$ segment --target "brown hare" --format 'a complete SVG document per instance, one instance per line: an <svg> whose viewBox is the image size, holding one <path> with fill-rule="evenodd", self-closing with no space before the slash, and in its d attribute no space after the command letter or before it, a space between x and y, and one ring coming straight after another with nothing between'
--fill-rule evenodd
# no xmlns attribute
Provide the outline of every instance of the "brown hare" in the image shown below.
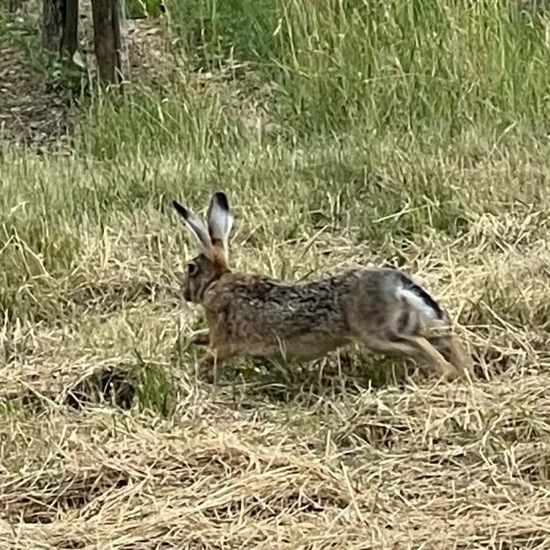
<svg viewBox="0 0 550 550"><path fill-rule="evenodd" d="M359 343L370 351L385 354L400 354L426 360L448 381L466 375L471 371L471 362L456 335L450 332L448 315L426 291L401 270L386 268L364 268L350 269L338 275L300 284L284 283L260 274L233 272L228 265L228 240L233 222L227 195L217 191L210 199L206 224L196 215L176 201L172 203L198 241L200 253L188 263L187 277L184 283L184 300L204 306L208 328L195 338L196 343L210 345L211 351L201 362L202 367L211 368L214 363L220 365L231 357L239 355L268 358L283 358L307 361L323 357L329 352L352 343Z"/></svg>

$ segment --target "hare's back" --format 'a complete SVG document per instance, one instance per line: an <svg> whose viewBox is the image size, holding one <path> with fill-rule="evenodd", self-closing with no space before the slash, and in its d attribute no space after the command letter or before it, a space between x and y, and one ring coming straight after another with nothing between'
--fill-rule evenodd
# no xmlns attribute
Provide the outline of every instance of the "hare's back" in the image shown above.
<svg viewBox="0 0 550 550"><path fill-rule="evenodd" d="M262 277L242 278L236 276L226 279L216 286L216 297L210 292L209 301L212 309L223 302L223 308L227 322L240 326L253 326L256 333L263 332L276 333L277 337L287 339L297 334L319 332L346 332L347 322L343 304L345 293L339 283L339 277L329 278L303 284L288 284Z"/></svg>

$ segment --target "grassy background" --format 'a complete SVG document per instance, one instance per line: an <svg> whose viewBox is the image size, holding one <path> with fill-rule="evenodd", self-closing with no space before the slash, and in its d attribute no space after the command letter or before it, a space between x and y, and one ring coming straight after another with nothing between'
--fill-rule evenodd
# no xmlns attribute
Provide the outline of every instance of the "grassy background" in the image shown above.
<svg viewBox="0 0 550 550"><path fill-rule="evenodd" d="M2 509L11 525L0 523L0 534L11 548L168 548L171 541L178 547L377 548L544 548L548 511L548 331L550 320L550 255L547 247L550 59L547 16L510 1L444 1L179 0L167 2L162 27L168 41L165 65L178 65L168 78L136 85L116 103L95 95L81 113L72 156L39 156L3 145L0 151L0 338L4 352L0 356ZM434 386L434 380L396 360L367 357L355 351L291 369L245 363L220 375L217 386L204 385L194 374L199 351L188 344L188 334L202 323L199 312L181 305L178 277L194 247L168 206L174 197L199 211L216 188L227 189L237 218L232 240L234 266L293 280L317 276L359 263L397 264L416 274L447 305L470 344L479 377L472 386Z"/></svg>

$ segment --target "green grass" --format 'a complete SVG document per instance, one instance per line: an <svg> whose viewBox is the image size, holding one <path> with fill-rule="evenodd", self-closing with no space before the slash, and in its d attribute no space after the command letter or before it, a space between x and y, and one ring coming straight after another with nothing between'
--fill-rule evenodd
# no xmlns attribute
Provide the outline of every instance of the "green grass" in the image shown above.
<svg viewBox="0 0 550 550"><path fill-rule="evenodd" d="M171 544L197 547L348 548L543 548L548 511L548 337L550 309L548 89L550 81L546 15L521 10L514 1L254 1L172 0L162 27L174 49L160 60L168 66L179 60L177 75L135 83L121 99L94 96L82 110L72 156L42 155L0 144L0 454L0 504L11 525L0 529L10 548L158 548ZM195 375L203 350L188 341L192 331L205 325L200 310L184 306L178 283L195 246L169 204L174 198L201 213L213 189L227 190L235 216L230 255L233 266L295 281L311 278L358 264L392 264L416 274L446 306L470 344L478 375L473 385L435 386L434 379L400 360L369 356L352 349L313 365L276 366L263 362L237 361L210 386Z"/></svg>
<svg viewBox="0 0 550 550"><path fill-rule="evenodd" d="M461 133L466 127L488 125L502 131L511 126L543 129L549 113L547 92L549 54L546 42L545 19L521 8L517 1L443 2L402 1L370 2L365 0L331 1L322 3L303 0L265 2L219 1L199 2L180 0L170 4L175 31L189 54L204 68L210 68L232 57L252 63L257 70L278 83L273 106L276 119L288 133L348 132L355 127L368 134L392 131L443 135L446 139Z"/></svg>

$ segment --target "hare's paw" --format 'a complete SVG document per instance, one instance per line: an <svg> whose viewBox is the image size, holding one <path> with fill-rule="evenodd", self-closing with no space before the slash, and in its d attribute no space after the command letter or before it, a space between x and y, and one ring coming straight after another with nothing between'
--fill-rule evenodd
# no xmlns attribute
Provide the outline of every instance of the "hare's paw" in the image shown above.
<svg viewBox="0 0 550 550"><path fill-rule="evenodd" d="M211 383L214 381L214 375L215 355L209 352L199 361L197 372L198 377L206 382Z"/></svg>
<svg viewBox="0 0 550 550"><path fill-rule="evenodd" d="M233 355L228 349L223 348L218 350L208 351L207 354L199 361L198 368L198 376L206 381L213 382L215 377L214 376L216 369L222 367L227 360Z"/></svg>

